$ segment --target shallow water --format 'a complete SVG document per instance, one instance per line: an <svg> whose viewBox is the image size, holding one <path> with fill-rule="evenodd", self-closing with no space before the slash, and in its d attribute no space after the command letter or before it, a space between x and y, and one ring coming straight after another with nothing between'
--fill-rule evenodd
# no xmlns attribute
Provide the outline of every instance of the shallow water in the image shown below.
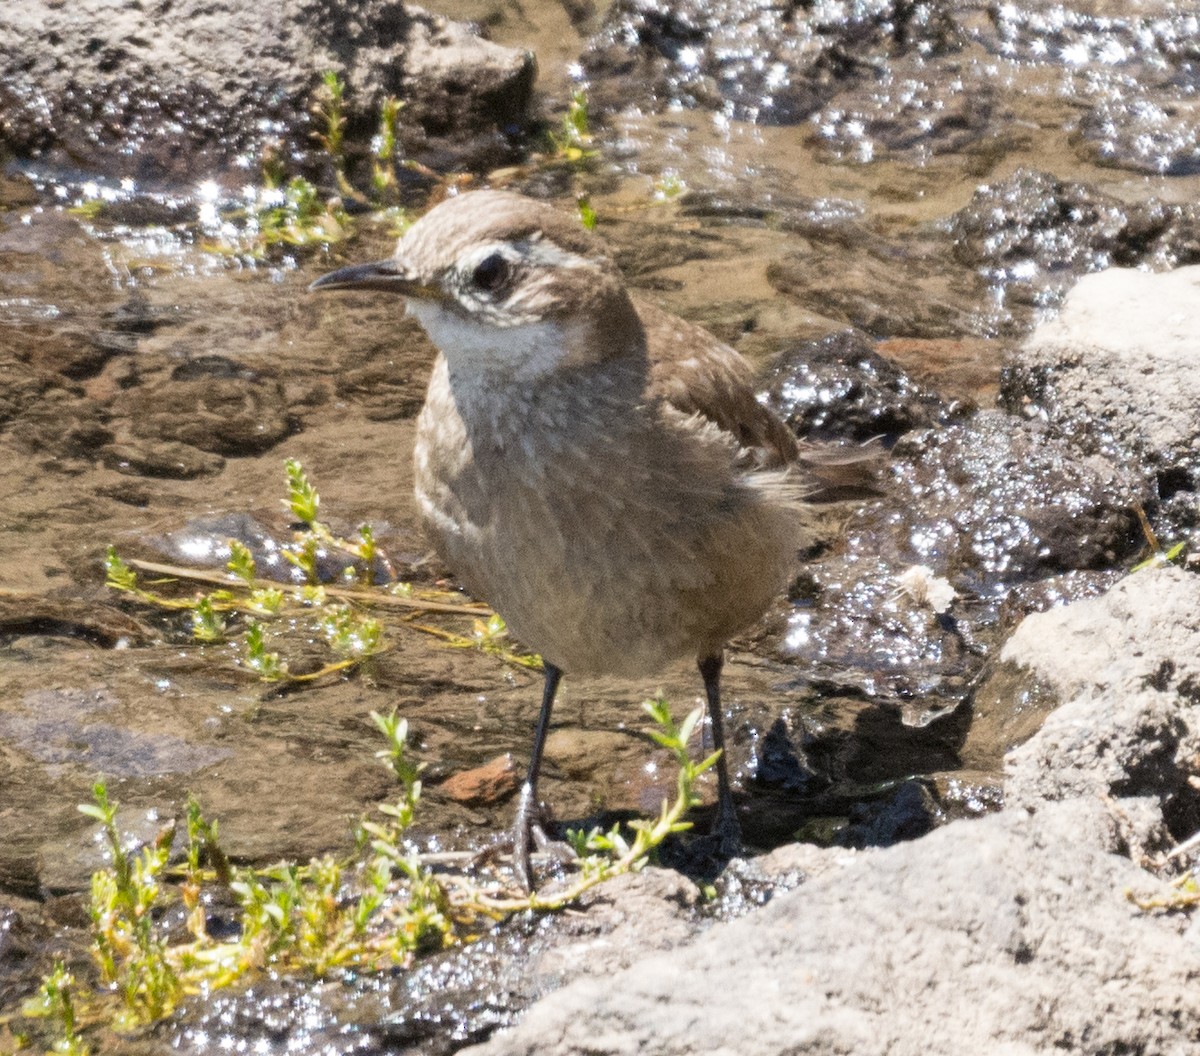
<svg viewBox="0 0 1200 1056"><path fill-rule="evenodd" d="M1051 702L1032 700L1015 722L970 695L1001 638L1026 609L1102 589L1141 545L1121 506L1103 553L1042 562L1027 492L1041 480L980 456L973 407L994 402L1003 356L1081 273L1114 262L1165 266L1187 259L1184 231L1200 185L1183 130L1162 134L1158 167L1129 145L1126 123L1098 153L1088 123L1140 69L1097 41L1129 42L1122 27L1059 12L1057 40L1034 14L1006 9L998 28L975 25L958 61L966 88L933 80L918 91L906 64L882 69L874 98L828 102L810 119L783 125L672 105L610 113L598 129L599 159L578 171L517 177L515 186L587 193L632 285L738 347L761 366L849 325L861 328L923 388L919 424L935 434L899 450L884 499L830 512L808 570L759 630L735 644L727 671L730 748L749 843L760 850L801 834L859 844L908 837L952 814L989 810L998 800L1002 754ZM526 758L539 679L389 621L390 649L350 677L281 695L239 670L228 647L192 645L183 626L105 592L101 559L110 541L126 556L213 564L210 548L230 534L285 537L283 458L298 457L321 489L324 516L343 532L370 521L399 576L432 583L412 509L409 448L432 349L395 301L307 295L306 284L331 265L386 256L392 235L369 227L346 246L258 263L206 251L206 187L151 199L114 187L98 217L67 208L99 192L81 181L11 166L0 186L0 575L11 617L0 624L0 890L37 899L82 890L99 859L92 824L74 810L101 773L124 808L122 827L146 839L195 792L235 859L259 863L349 848L352 822L390 793L367 712L400 710L431 778L417 838L432 847L477 847L507 822L512 802L465 806L439 791L438 780L508 754ZM699 703L699 679L684 665L652 684L567 680L548 745L542 793L561 819L653 810L673 778L645 738L638 702L661 687L680 712ZM472 3L441 5L539 53L548 108L562 108L592 15L570 20L561 6ZM985 120L934 148L871 123L882 97L951 109L985 80L994 96ZM896 594L895 576L919 562L950 578L968 603L951 623ZM1157 203L1177 209L1151 240L1121 235ZM977 521L959 520L956 472L970 472ZM1025 169L1087 188L1089 197L1044 179L1031 191ZM1060 202L1067 221L1035 215L1028 202ZM828 378L811 380L805 400L840 391ZM124 612L146 626L104 632ZM1067 63L1033 54L1048 39ZM993 199L976 195L981 183L1008 188ZM914 502L936 491L948 510ZM1163 4L1163 27L1186 15ZM964 429L963 456L944 454Z"/></svg>

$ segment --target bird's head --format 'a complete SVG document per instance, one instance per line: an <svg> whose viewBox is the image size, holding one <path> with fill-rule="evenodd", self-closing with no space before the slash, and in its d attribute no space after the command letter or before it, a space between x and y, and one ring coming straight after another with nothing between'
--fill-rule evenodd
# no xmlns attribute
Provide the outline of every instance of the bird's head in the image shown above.
<svg viewBox="0 0 1200 1056"><path fill-rule="evenodd" d="M478 191L447 199L424 215L401 237L393 258L339 269L314 281L311 290L368 290L400 294L455 372L505 376L527 382L563 366L584 365L630 355L644 355L644 333L617 270L600 241L572 219L546 204L503 191Z"/></svg>

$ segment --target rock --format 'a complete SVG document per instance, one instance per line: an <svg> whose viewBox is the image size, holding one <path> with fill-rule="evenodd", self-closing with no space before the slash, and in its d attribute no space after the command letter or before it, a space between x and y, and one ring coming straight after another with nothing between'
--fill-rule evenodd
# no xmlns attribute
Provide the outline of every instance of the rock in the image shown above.
<svg viewBox="0 0 1200 1056"><path fill-rule="evenodd" d="M187 444L173 441L142 441L130 443L114 443L103 449L99 455L103 464L119 473L158 478L189 480L219 473L224 467L226 459Z"/></svg>
<svg viewBox="0 0 1200 1056"><path fill-rule="evenodd" d="M1019 617L1039 602L1035 593L1023 604L1018 589L1075 570L1092 572L1058 584L1078 597L1108 584L1106 569L1137 552L1144 544L1134 507L1148 497L1138 478L1100 456L1082 457L1065 442L1011 416L991 410L944 427L910 432L893 448L887 497L862 508L848 521L840 551L807 564L792 591L793 605L779 649L801 668L800 680L849 687L900 706L909 722L923 724L964 698L990 652ZM907 585L914 566L926 566L934 578L947 580L958 597L945 613L937 613Z"/></svg>
<svg viewBox="0 0 1200 1056"><path fill-rule="evenodd" d="M113 433L108 427L110 414L96 402L64 389L51 389L25 409L24 413L13 423L12 434L21 445L39 458L68 459L96 459L101 448L113 441Z"/></svg>
<svg viewBox="0 0 1200 1056"><path fill-rule="evenodd" d="M553 941L535 956L523 975L541 992L581 977L601 978L628 967L650 950L670 950L691 938L696 931L702 894L694 883L673 870L650 867L637 874L628 874L591 890L579 903L580 914L573 914L555 930Z"/></svg>
<svg viewBox="0 0 1200 1056"><path fill-rule="evenodd" d="M1028 0L1020 4L995 5L988 9L989 18L975 23L975 38L995 56L1006 61L1042 65L1057 60L1063 66L1064 86L1058 89L1073 96L1084 109L1077 133L1082 153L1090 160L1154 174L1186 175L1200 171L1200 117L1194 100L1179 87L1188 82L1194 64L1195 12L1190 7L1150 0L1129 4L1075 0L1066 5L1048 0ZM1096 76L1097 67L1111 67L1114 76Z"/></svg>
<svg viewBox="0 0 1200 1056"><path fill-rule="evenodd" d="M910 239L888 242L874 238L847 246L802 239L800 249L771 262L766 274L773 287L805 308L844 325L855 327L875 337L956 338L982 330L984 289L974 276L968 275L953 289L947 289L945 258L945 236L923 240ZM894 291L900 274L905 287L905 298L897 299Z"/></svg>
<svg viewBox="0 0 1200 1056"><path fill-rule="evenodd" d="M209 357L215 366L211 370L194 361L178 369L172 378L155 385L141 387L129 396L130 426L134 436L147 440L177 442L205 451L230 457L263 453L294 432L284 390L280 381L216 362L219 357Z"/></svg>
<svg viewBox="0 0 1200 1056"><path fill-rule="evenodd" d="M1152 806L1140 843L1161 842L1162 831L1155 831L1162 817L1177 840L1200 830L1200 793L1188 780L1200 770L1200 575L1169 566L1131 574L1103 596L1031 615L1022 622L1001 653L1002 660L1033 675L1063 702L1047 718L1039 732L1009 755L1006 794L1008 805L1036 809L1046 802L1078 797L1120 797L1122 804L1146 796Z"/></svg>
<svg viewBox="0 0 1200 1056"><path fill-rule="evenodd" d="M893 338L879 342L875 348L884 358L899 367L923 386L931 389L945 399L985 407L993 406L998 392L1001 367L1006 346L997 341L978 338L941 339Z"/></svg>
<svg viewBox="0 0 1200 1056"><path fill-rule="evenodd" d="M936 54L952 46L957 34L948 10L939 3L900 4L889 0L875 0L849 8L832 3L783 8L764 0L744 4L728 0L620 0L610 8L602 29L593 37L580 61L599 106L617 108L633 105L654 110L677 105L715 109L742 120L792 124L808 118L846 82L909 49Z"/></svg>
<svg viewBox="0 0 1200 1056"><path fill-rule="evenodd" d="M1173 533L1197 523L1197 493L1200 489L1200 391L1194 383L1197 375L1196 334L1200 326L1200 267L1188 267L1161 275L1115 269L1084 278L1070 293L1059 316L1038 328L1014 357L1003 376L1001 398L1006 407L1047 422L1052 430L1084 453L1099 453L1126 464L1149 481L1166 507L1163 523Z"/></svg>
<svg viewBox="0 0 1200 1056"><path fill-rule="evenodd" d="M1116 265L1128 268L1142 263L1166 268L1199 260L1200 213L1192 206L1169 205L1152 199L1143 203L1131 203L1109 196L1084 183L1063 180L1044 172L1021 167L1005 180L979 188L968 205L949 219L948 229L953 239L953 256L962 264L978 270L1019 319L1028 318L1032 309L1055 305L1080 276Z"/></svg>
<svg viewBox="0 0 1200 1056"><path fill-rule="evenodd" d="M878 438L893 440L913 429L944 421L948 408L937 395L922 388L913 379L875 351L873 342L856 330L844 330L814 342L808 342L781 354L767 379L766 401L798 435L816 440L848 440L864 442Z"/></svg>
<svg viewBox="0 0 1200 1056"><path fill-rule="evenodd" d="M439 785L441 792L457 802L467 805L490 805L499 802L513 793L518 786L519 776L512 754L507 753L471 770L456 772Z"/></svg>
<svg viewBox="0 0 1200 1056"><path fill-rule="evenodd" d="M838 93L813 116L809 141L833 161L868 162L880 156L908 155L923 159L944 154L965 152L985 137L996 135L1013 116L997 98L999 94L977 65L943 55L931 64L924 55L910 53L891 58L882 77L858 78Z"/></svg>
<svg viewBox="0 0 1200 1056"><path fill-rule="evenodd" d="M405 101L400 138L407 157L447 150L460 156L509 155L505 136L524 123L535 71L532 55L483 41L465 26L395 0L288 0L261 10L230 0L183 0L170 6L130 5L119 0L82 0L65 8L54 0L36 0L0 8L0 140L16 155L62 161L114 177L195 179L206 173L234 172L256 162L267 144L278 144L280 156L312 166L317 162L312 134L325 128L310 111L324 72L337 71L346 83L346 147L364 156L378 124L380 104L389 95Z"/></svg>
<svg viewBox="0 0 1200 1056"><path fill-rule="evenodd" d="M479 1056L659 1053L780 1056L784 1053L953 1056L966 1052L1011 1056L1052 1050L1080 1054L1122 1051L1185 1053L1191 1051L1200 1002L1193 980L1200 967L1200 951L1184 934L1184 922L1136 910L1124 890L1160 896L1169 890L1118 853L1120 834L1105 805L1093 799L1048 805L1036 815L1013 812L947 826L918 841L856 856L740 920L718 924L677 950L645 957L619 973L581 979L534 1004L515 1027L466 1052Z"/></svg>

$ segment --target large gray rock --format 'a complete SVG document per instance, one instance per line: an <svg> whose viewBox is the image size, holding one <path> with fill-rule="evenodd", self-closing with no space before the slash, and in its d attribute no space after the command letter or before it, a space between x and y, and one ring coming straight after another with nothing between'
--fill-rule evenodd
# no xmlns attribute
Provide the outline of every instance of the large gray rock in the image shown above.
<svg viewBox="0 0 1200 1056"><path fill-rule="evenodd" d="M1188 781L1200 765L1200 577L1171 566L1132 574L1103 596L1028 616L1003 648L1001 660L1028 669L1062 701L1033 738L1009 754L1006 796L1009 807L1035 808L1043 802L1078 797L1120 798L1134 825L1137 842L1150 845L1163 837L1159 827L1163 818L1178 839L1200 828L1200 795Z"/></svg>
<svg viewBox="0 0 1200 1056"><path fill-rule="evenodd" d="M31 0L0 5L0 142L20 155L66 160L112 176L195 178L196 174L255 164L264 144L275 140L291 163L311 153L322 122L309 112L323 72L336 70L347 83L346 134L350 146L364 149L377 124L380 102L389 94L405 101L401 150L409 157L448 147L457 153L496 152L506 133L523 123L534 77L533 55L485 42L463 25L394 0L286 0L261 6L230 0L155 0L141 5L117 0Z"/></svg>
<svg viewBox="0 0 1200 1056"><path fill-rule="evenodd" d="M1194 1053L1200 998L1193 981L1200 968L1200 949L1183 935L1185 921L1142 913L1128 901L1126 887L1151 896L1167 889L1118 854L1119 826L1103 803L1093 799L1052 804L1036 814L1008 812L975 822L957 822L919 841L845 859L845 866L777 899L757 914L713 929L672 953L653 955L612 976L581 979L534 1005L518 1026L469 1051L484 1056L550 1056L652 1053L769 1056L790 1053L872 1056L1131 1052Z"/></svg>
<svg viewBox="0 0 1200 1056"><path fill-rule="evenodd" d="M1157 483L1160 499L1174 507L1173 525L1186 527L1196 520L1196 493L1200 488L1200 345L1200 265L1158 274L1114 269L1084 277L1070 292L1059 316L1035 330L1006 372L1001 398L1009 408L1046 419L1052 428L1088 453L1099 452L1129 463Z"/></svg>

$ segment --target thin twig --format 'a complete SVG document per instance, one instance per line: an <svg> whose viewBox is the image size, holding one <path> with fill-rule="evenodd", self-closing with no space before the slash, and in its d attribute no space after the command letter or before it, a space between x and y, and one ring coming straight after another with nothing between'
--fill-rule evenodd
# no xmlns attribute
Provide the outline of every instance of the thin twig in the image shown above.
<svg viewBox="0 0 1200 1056"><path fill-rule="evenodd" d="M490 609L477 603L459 604L426 600L389 594L383 591L371 591L325 584L322 589L330 597L358 601L367 605L476 616L487 616L492 613ZM146 561L132 558L125 561L129 566L141 571L230 588L241 587L259 589L285 589L298 586L297 584L257 578L249 581L218 572Z"/></svg>

